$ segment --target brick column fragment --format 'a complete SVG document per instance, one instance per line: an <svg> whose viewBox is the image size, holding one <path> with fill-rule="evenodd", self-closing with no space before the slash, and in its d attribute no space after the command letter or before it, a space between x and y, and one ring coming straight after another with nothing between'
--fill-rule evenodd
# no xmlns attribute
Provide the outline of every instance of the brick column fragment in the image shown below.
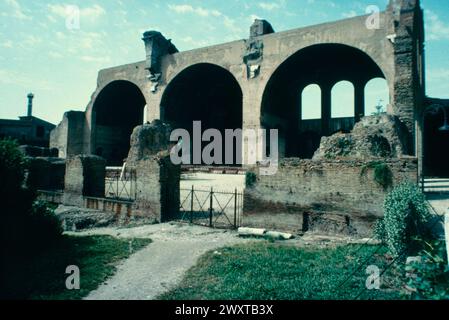
<svg viewBox="0 0 449 320"><path fill-rule="evenodd" d="M84 207L84 197L86 196L103 198L105 194L105 176L106 160L97 156L79 155L68 159L66 163L65 184L65 188L63 200L63 204L66 205Z"/></svg>

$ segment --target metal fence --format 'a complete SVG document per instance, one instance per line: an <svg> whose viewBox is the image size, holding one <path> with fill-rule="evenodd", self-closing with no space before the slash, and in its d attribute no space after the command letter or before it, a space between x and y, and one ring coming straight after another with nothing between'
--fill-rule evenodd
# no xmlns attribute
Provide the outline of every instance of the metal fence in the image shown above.
<svg viewBox="0 0 449 320"><path fill-rule="evenodd" d="M105 188L105 197L118 200L133 201L136 199L136 174L135 170L123 170L114 168L114 169L106 169Z"/></svg>
<svg viewBox="0 0 449 320"><path fill-rule="evenodd" d="M204 190L196 190L192 185L192 189L181 189L181 197L180 208L177 220L194 224L216 228L238 228L241 224L241 216L243 204L243 193L236 190L234 192L216 191L212 188L208 191Z"/></svg>

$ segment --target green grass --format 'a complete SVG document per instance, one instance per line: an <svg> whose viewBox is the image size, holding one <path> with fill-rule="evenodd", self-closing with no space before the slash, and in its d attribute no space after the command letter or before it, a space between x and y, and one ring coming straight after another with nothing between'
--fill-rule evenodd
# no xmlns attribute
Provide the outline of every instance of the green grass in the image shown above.
<svg viewBox="0 0 449 320"><path fill-rule="evenodd" d="M117 264L122 260L149 244L152 240L146 239L118 239L108 236L77 237L69 236L64 236L59 242L43 252L38 254L29 254L27 258L12 258L7 260L4 284L2 284L2 295L9 299L56 300L68 300L81 299L114 274ZM69 275L65 274L66 266L75 265L80 268L80 290L67 290L65 284L66 279Z"/></svg>
<svg viewBox="0 0 449 320"><path fill-rule="evenodd" d="M265 242L240 245L219 250L219 254L212 252L208 253L202 257L196 266L189 270L182 282L178 287L160 297L167 300L259 300L286 300L355 299L364 288L367 279L366 266L374 264L382 270L391 262L387 258L384 247L353 245L330 248L302 248ZM384 275L381 290L364 292L359 299L398 299L402 297L400 293L402 270L393 268ZM356 267L370 257L378 248L379 252L370 259L368 264L362 268L338 291L337 287L353 272Z"/></svg>

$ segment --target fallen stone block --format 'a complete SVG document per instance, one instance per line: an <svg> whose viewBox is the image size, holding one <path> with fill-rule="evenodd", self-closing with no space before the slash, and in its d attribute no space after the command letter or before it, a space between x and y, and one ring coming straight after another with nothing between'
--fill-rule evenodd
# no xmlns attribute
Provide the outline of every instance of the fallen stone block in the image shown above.
<svg viewBox="0 0 449 320"><path fill-rule="evenodd" d="M265 235L266 237L279 240L289 240L294 238L294 236L293 235L289 233L285 233L273 231L268 231Z"/></svg>
<svg viewBox="0 0 449 320"><path fill-rule="evenodd" d="M261 237L265 236L265 235L267 231L266 229L247 228L242 228L244 227L240 228L239 227L238 232L239 236L252 236Z"/></svg>

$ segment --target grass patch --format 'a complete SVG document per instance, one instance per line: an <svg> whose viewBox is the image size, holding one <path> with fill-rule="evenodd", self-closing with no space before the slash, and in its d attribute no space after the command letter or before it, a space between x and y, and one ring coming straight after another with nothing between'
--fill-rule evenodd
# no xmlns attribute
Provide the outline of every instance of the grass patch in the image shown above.
<svg viewBox="0 0 449 320"><path fill-rule="evenodd" d="M386 247L353 245L332 248L301 248L265 242L241 245L221 249L218 253L210 252L203 256L195 267L189 270L186 276L178 287L159 297L166 300L317 300L328 299L332 300L355 299L366 286L367 276L366 267L370 265L377 265L382 271L389 263ZM381 290L363 292L359 299L378 299L383 300L398 299L402 297L400 293L402 270L392 268L383 276ZM337 290L338 285L351 275L358 265L367 260L377 249L378 251L341 289Z"/></svg>
<svg viewBox="0 0 449 320"><path fill-rule="evenodd" d="M152 240L146 239L119 239L108 236L95 236L85 237L63 236L61 240L56 244L39 254L23 254L21 258L10 257L6 263L2 262L4 269L1 293L6 299L57 300L72 300L81 299L97 288L102 283L114 274L118 263L149 244ZM81 290L66 290L65 281L68 276L65 271L68 265L77 265L80 270Z"/></svg>

